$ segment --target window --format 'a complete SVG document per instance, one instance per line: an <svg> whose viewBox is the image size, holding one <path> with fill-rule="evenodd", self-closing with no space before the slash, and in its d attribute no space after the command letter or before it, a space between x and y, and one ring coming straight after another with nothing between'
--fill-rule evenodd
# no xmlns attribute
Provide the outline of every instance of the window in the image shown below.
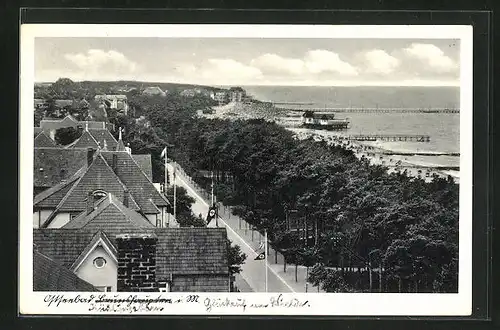
<svg viewBox="0 0 500 330"><path fill-rule="evenodd" d="M104 258L100 257L96 257L93 262L94 266L99 269L104 267L106 264L106 260Z"/></svg>
<svg viewBox="0 0 500 330"><path fill-rule="evenodd" d="M170 283L168 282L159 282L158 285L159 292L170 292Z"/></svg>
<svg viewBox="0 0 500 330"><path fill-rule="evenodd" d="M101 190L97 190L92 193L93 197L93 199L94 203L95 203L108 195L107 194L105 191Z"/></svg>
<svg viewBox="0 0 500 330"><path fill-rule="evenodd" d="M110 292L112 291L112 287L110 286L96 286L97 289L102 292Z"/></svg>

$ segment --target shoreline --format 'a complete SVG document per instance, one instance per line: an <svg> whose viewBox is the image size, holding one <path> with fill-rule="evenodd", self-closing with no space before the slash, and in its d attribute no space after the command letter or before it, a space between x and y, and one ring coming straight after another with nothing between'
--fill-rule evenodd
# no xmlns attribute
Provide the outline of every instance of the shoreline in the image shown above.
<svg viewBox="0 0 500 330"><path fill-rule="evenodd" d="M234 102L229 102L228 104L211 107L216 112L213 114L197 114L209 119L213 119L217 118L234 120L239 119L246 119L261 118L272 121L288 130L292 131L298 138L306 138L311 135L316 141L326 140L327 143L340 146L348 150L352 150L358 158L364 157L368 159L372 165L380 165L388 167L388 173L399 171L402 172L406 170L409 176L422 178L428 182L432 180L433 173L444 178L452 176L458 185L460 176L459 166L438 164L415 159L408 159L408 157L458 157L460 153L399 151L387 149L381 146L379 141L356 141L344 139L340 132L331 131L313 130L301 127L301 123L297 120L286 120L286 111L275 107L266 103L250 103L250 104Z"/></svg>

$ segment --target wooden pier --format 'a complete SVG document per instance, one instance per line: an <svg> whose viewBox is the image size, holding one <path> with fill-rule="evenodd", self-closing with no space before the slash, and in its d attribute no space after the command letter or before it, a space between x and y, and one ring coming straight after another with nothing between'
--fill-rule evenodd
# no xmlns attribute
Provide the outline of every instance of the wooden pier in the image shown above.
<svg viewBox="0 0 500 330"><path fill-rule="evenodd" d="M358 134L356 135L348 135L340 136L339 139L344 139L358 141L378 141L401 142L430 142L430 135L374 135Z"/></svg>
<svg viewBox="0 0 500 330"><path fill-rule="evenodd" d="M277 109L293 112L304 112L305 110L309 110L314 112L333 113L423 113L436 114L440 113L453 114L460 113L459 109L449 109L445 108L441 109L405 109L395 108L391 109L375 108L348 108L344 109L340 108L283 108L277 107Z"/></svg>

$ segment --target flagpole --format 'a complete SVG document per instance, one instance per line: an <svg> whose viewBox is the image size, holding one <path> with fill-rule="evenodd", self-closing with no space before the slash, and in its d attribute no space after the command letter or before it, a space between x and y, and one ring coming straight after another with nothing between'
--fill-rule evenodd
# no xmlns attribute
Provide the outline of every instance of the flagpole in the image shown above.
<svg viewBox="0 0 500 330"><path fill-rule="evenodd" d="M165 150L164 167L165 167L164 172L164 195L167 196L167 185L168 179L167 162L167 146L165 146ZM165 211L164 222L163 227L167 227L165 225L166 212Z"/></svg>
<svg viewBox="0 0 500 330"><path fill-rule="evenodd" d="M174 214L174 218L177 223L176 212L176 169L174 166L173 175L173 181L174 187L173 185L174 199L174 208L173 210Z"/></svg>
<svg viewBox="0 0 500 330"><path fill-rule="evenodd" d="M267 294L268 290L268 275L267 258L267 247L268 243L267 238L267 229L265 229L265 243L264 247L265 259L265 291Z"/></svg>

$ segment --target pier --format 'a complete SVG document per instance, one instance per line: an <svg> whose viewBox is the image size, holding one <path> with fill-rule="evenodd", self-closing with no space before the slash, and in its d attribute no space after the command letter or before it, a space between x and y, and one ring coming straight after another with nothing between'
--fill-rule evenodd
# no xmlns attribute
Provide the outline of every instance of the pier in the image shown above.
<svg viewBox="0 0 500 330"><path fill-rule="evenodd" d="M424 113L435 114L439 113L454 114L460 113L459 109L449 109L445 108L441 109L413 109L391 108L348 108L344 109L340 108L283 108L277 107L277 109L282 110L293 112L303 112L307 110L315 112L345 113Z"/></svg>
<svg viewBox="0 0 500 330"><path fill-rule="evenodd" d="M376 135L358 134L356 135L350 135L340 136L339 139L344 139L358 141L385 141L394 142L398 141L405 142L430 142L430 135Z"/></svg>

